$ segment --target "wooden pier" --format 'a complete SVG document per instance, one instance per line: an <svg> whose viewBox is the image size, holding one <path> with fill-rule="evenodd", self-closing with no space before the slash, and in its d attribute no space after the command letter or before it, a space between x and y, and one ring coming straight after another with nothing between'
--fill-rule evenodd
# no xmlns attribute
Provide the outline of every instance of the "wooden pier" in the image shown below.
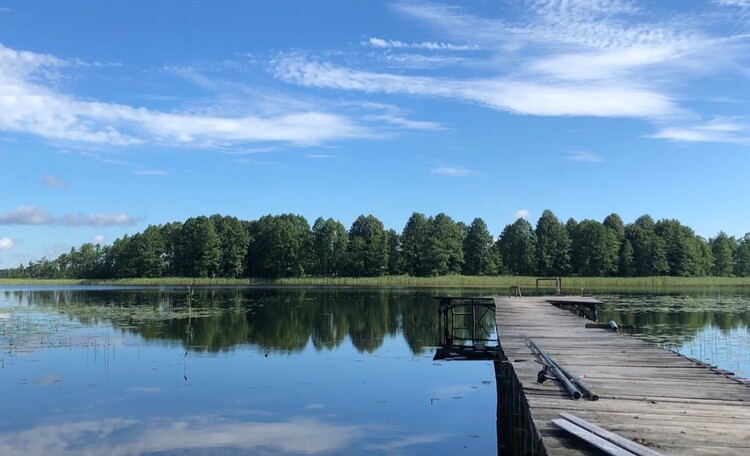
<svg viewBox="0 0 750 456"><path fill-rule="evenodd" d="M588 307L596 306L598 301L590 297L544 297L494 297L498 340L504 359L495 363L498 383L498 445L500 455L600 455L605 453L564 431L551 422L563 413L574 415L664 455L750 455L750 384L725 372L648 343L607 329L586 329L587 320L551 304L552 299L560 304L581 304ZM548 380L539 384L538 376L543 367L536 352L530 347L528 338L570 374L581 378L600 398L595 401L583 397L574 401L558 381Z"/></svg>

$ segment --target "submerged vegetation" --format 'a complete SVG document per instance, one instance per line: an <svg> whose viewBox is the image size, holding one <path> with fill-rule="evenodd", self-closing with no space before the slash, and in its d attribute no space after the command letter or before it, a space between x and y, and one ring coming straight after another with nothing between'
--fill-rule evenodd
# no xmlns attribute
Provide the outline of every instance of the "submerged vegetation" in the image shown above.
<svg viewBox="0 0 750 456"><path fill-rule="evenodd" d="M646 278L641 286L660 280L652 277L750 277L750 233L739 239L720 233L714 238L704 239L676 220L654 220L647 214L626 225L617 214L608 215L602 222L591 220L561 222L552 211L546 209L534 227L522 217L504 228L496 240L484 221L478 217L468 226L444 214L429 217L414 212L400 233L385 229L381 221L371 215L358 217L348 231L339 220L318 218L311 227L304 217L292 214L270 215L251 221L218 215L191 218L185 221L147 227L143 232L121 238L106 246L85 244L52 260L44 258L16 268L0 271L0 279L78 279L98 281L137 279L140 285L150 280L166 278L168 283L212 284L249 284L281 279L281 283L328 284L356 284L434 286L446 282L452 285L483 286L503 286L529 280L515 276L552 276Z"/></svg>

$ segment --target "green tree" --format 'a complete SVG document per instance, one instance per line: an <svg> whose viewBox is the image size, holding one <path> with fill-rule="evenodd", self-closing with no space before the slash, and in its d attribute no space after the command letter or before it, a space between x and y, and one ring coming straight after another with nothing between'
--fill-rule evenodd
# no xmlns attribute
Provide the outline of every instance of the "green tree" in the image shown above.
<svg viewBox="0 0 750 456"><path fill-rule="evenodd" d="M619 275L623 277L630 277L635 275L634 262L634 251L632 245L628 239L623 239L623 240L620 246L618 267Z"/></svg>
<svg viewBox="0 0 750 456"><path fill-rule="evenodd" d="M716 237L709 240L709 241L713 255L715 268L714 273L717 276L731 276L734 272L734 258L735 250L737 247L737 240L734 238L729 236L722 231Z"/></svg>
<svg viewBox="0 0 750 456"><path fill-rule="evenodd" d="M709 241L700 236L696 236L696 242L698 246L699 255L698 256L698 261L696 271L696 276L709 276L713 275L715 270L713 254Z"/></svg>
<svg viewBox="0 0 750 456"><path fill-rule="evenodd" d="M221 273L222 259L221 241L212 220L205 216L190 218L184 222L181 232L180 244L181 264L181 275L189 277L215 277Z"/></svg>
<svg viewBox="0 0 750 456"><path fill-rule="evenodd" d="M456 223L452 218L443 213L441 213L434 217L428 220L429 224L429 230L427 254L428 270L428 275L435 276L458 273L460 272L464 262L463 253L463 242L464 230L461 224Z"/></svg>
<svg viewBox="0 0 750 456"><path fill-rule="evenodd" d="M464 273L468 275L492 275L497 273L497 269L496 252L494 248L494 241L484 220L476 217L468 228L463 247L464 253Z"/></svg>
<svg viewBox="0 0 750 456"><path fill-rule="evenodd" d="M326 220L320 217L314 221L312 229L314 265L314 272L318 274L327 276L340 275L344 270L346 262L346 255L349 238L346 229L342 223L331 218Z"/></svg>
<svg viewBox="0 0 750 456"><path fill-rule="evenodd" d="M626 226L625 233L625 237L630 243L633 249L633 267L636 276L655 276L664 275L669 273L669 265L667 260L666 247L666 242L655 233L655 224L652 218L648 214L640 217L632 224Z"/></svg>
<svg viewBox="0 0 750 456"><path fill-rule="evenodd" d="M510 274L527 275L533 275L536 270L536 235L530 223L522 218L518 218L514 223L506 226L503 230L497 241L497 247L500 254L503 264Z"/></svg>
<svg viewBox="0 0 750 456"><path fill-rule="evenodd" d="M619 242L623 241L625 237L625 227L624 223L622 219L619 215L615 213L610 213L603 221L603 225L611 230L612 230Z"/></svg>
<svg viewBox="0 0 750 456"><path fill-rule="evenodd" d="M654 231L660 238L664 240L665 245L666 257L669 268L670 275L677 276L693 276L698 275L700 250L696 236L693 230L683 225L678 220L669 220L665 219L660 221L655 224Z"/></svg>
<svg viewBox="0 0 750 456"><path fill-rule="evenodd" d="M401 237L394 229L388 229L386 233L388 249L388 275L399 275L403 273L403 259L401 243Z"/></svg>
<svg viewBox="0 0 750 456"><path fill-rule="evenodd" d="M219 239L221 251L221 267L219 275L223 277L237 278L243 276L245 271L245 260L251 240L250 235L245 224L235 217L227 216L223 216L216 214L210 217L216 229Z"/></svg>
<svg viewBox="0 0 750 456"><path fill-rule="evenodd" d="M750 276L750 233L748 233L740 239L735 250L735 276L747 277Z"/></svg>
<svg viewBox="0 0 750 456"><path fill-rule="evenodd" d="M612 276L618 271L619 249L619 244L614 232L597 221L591 220L583 220L576 227L572 241L573 262L580 275L589 276Z"/></svg>
<svg viewBox="0 0 750 456"><path fill-rule="evenodd" d="M415 212L411 215L404 228L402 233L401 240L404 272L412 276L425 276L430 275L429 267L427 259L430 225L428 220L424 214Z"/></svg>
<svg viewBox="0 0 750 456"><path fill-rule="evenodd" d="M278 216L268 215L260 218L257 222L251 225L251 235L253 239L249 251L251 273L256 276L277 278L282 277L297 277L305 273L312 250L312 234L308 223L304 217L292 214L285 214Z"/></svg>
<svg viewBox="0 0 750 456"><path fill-rule="evenodd" d="M182 232L183 224L179 222L172 222L161 226L161 236L164 242L164 266L165 268L164 275L169 276L179 276L181 266L179 262L181 257Z"/></svg>
<svg viewBox="0 0 750 456"><path fill-rule="evenodd" d="M537 242L536 245L537 274L544 276L557 276L566 274L570 271L571 242L566 228L557 218L551 210L545 210L537 222L535 233Z"/></svg>
<svg viewBox="0 0 750 456"><path fill-rule="evenodd" d="M361 214L353 223L349 231L349 240L348 253L350 273L355 276L379 276L384 274L388 267L388 249L387 236L382 222L372 215L365 216Z"/></svg>
<svg viewBox="0 0 750 456"><path fill-rule="evenodd" d="M131 238L127 255L132 269L132 277L161 277L167 272L167 265L165 259L165 242L163 236L161 227L150 225L141 233L136 234Z"/></svg>

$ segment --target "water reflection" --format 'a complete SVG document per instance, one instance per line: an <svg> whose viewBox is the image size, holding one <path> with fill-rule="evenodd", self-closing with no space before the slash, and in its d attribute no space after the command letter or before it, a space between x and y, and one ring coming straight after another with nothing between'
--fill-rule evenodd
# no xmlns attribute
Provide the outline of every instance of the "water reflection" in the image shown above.
<svg viewBox="0 0 750 456"><path fill-rule="evenodd" d="M0 391L7 392L0 403L0 455L22 455L325 454L492 454L496 448L494 375L491 363L440 363L432 361L433 349L440 338L436 304L430 290L214 288L196 289L190 302L187 288L138 289L40 288L9 288L0 288L0 312L9 316L0 323L0 360L7 360L0 372Z"/></svg>
<svg viewBox="0 0 750 456"><path fill-rule="evenodd" d="M600 298L606 304L599 309L598 320L606 322L610 320L625 324L634 324L637 333L645 338L668 345L692 340L703 328L714 327L726 332L731 330L750 326L750 298L740 295L719 297L713 296L670 295L664 296L642 295L605 295Z"/></svg>
<svg viewBox="0 0 750 456"><path fill-rule="evenodd" d="M739 294L698 293L692 292L690 294L654 295L607 295L600 297L606 304L599 309L598 321L603 322L614 320L620 324L633 324L635 336L650 341L688 356L733 372L744 377L750 377L750 299L745 293Z"/></svg>
<svg viewBox="0 0 750 456"><path fill-rule="evenodd" d="M297 417L281 422L238 422L222 416L193 416L189 417L155 420L147 422L129 419L111 419L60 423L36 426L23 431L0 434L0 454L22 454L30 456L64 455L109 455L116 456L154 454L206 454L206 450L223 454L247 454L248 450L257 453L263 448L275 454L315 454L335 452L339 453L351 447L362 438L366 430L363 426L328 423L315 418ZM398 446L404 443L397 441L390 444Z"/></svg>
<svg viewBox="0 0 750 456"><path fill-rule="evenodd" d="M146 339L181 341L188 350L216 352L230 350L239 345L251 344L263 350L282 352L300 352L310 344L317 350L334 350L348 339L360 353L371 353L381 347L385 338L402 333L413 354L421 354L439 339L436 305L429 292L406 292L395 290L270 289L260 288L203 288L194 290L192 302L188 303L188 289L32 289L4 291L5 305L42 310L52 310L70 317L84 325L109 324L116 328L137 334Z"/></svg>

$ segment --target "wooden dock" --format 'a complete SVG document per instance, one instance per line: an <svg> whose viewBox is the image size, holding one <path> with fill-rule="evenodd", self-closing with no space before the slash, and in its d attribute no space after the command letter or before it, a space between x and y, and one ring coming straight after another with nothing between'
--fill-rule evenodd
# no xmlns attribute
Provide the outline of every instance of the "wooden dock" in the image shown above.
<svg viewBox="0 0 750 456"><path fill-rule="evenodd" d="M562 413L569 413L665 455L750 455L750 385L742 380L649 343L605 329L586 329L587 320L550 304L549 300L587 303L595 306L597 302L591 298L573 297L551 297L494 297L498 340L505 360L496 363L499 401L505 404L498 411L498 429L505 428L499 446L499 454L537 454L554 456L583 455L600 455L604 453L563 431L550 422ZM558 381L536 382L542 367L526 338L530 339L572 375L581 377L600 398L597 402L584 398L573 400ZM517 443L509 447L507 439L512 439Z"/></svg>

